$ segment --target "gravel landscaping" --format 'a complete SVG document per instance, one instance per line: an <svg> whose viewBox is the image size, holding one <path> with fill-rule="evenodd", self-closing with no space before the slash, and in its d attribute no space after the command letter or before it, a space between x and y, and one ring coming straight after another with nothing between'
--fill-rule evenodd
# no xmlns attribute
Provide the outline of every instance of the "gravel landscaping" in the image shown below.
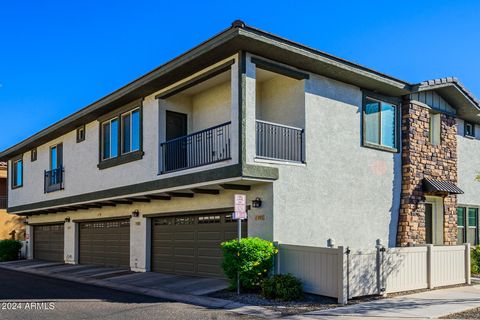
<svg viewBox="0 0 480 320"><path fill-rule="evenodd" d="M452 314L441 318L444 319L480 319L480 308L476 308L458 313Z"/></svg>
<svg viewBox="0 0 480 320"><path fill-rule="evenodd" d="M303 299L299 301L292 301L288 302L271 300L263 298L261 295L254 293L243 293L238 296L236 292L228 290L224 290L209 295L212 297L224 299L250 305L261 306L280 313L284 316L293 315L319 310L323 310L333 308L340 306L337 302L337 299L327 297L308 294L305 294Z"/></svg>

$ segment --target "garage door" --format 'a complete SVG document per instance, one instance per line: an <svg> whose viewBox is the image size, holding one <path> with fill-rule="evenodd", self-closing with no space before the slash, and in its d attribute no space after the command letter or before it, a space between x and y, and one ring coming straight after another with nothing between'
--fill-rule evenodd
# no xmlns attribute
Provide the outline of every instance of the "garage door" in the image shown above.
<svg viewBox="0 0 480 320"><path fill-rule="evenodd" d="M34 251L33 255L35 259L63 262L64 260L64 224L56 224L54 225L40 225L34 226L33 242L34 244Z"/></svg>
<svg viewBox="0 0 480 320"><path fill-rule="evenodd" d="M220 247L221 242L237 238L237 221L233 220L231 214L227 213L213 213L211 214L154 218L152 222L152 271L177 274L216 277L224 277L221 267L222 255ZM244 237L247 235L247 224L245 220L242 224L242 233Z"/></svg>
<svg viewBox="0 0 480 320"><path fill-rule="evenodd" d="M129 268L130 264L130 219L123 220L100 221L90 222L86 222L80 223L79 230L79 263L83 264L103 266Z"/></svg>

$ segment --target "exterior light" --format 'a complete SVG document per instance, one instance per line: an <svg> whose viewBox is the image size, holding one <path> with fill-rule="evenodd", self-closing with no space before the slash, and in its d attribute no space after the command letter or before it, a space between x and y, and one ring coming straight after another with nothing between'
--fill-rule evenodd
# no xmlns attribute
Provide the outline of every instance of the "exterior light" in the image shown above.
<svg viewBox="0 0 480 320"><path fill-rule="evenodd" d="M72 220L71 219L70 217L66 217L65 220L66 223L68 223Z"/></svg>
<svg viewBox="0 0 480 320"><path fill-rule="evenodd" d="M132 213L132 217L139 217L140 212L139 211L138 209L134 210Z"/></svg>
<svg viewBox="0 0 480 320"><path fill-rule="evenodd" d="M262 200L258 197L253 200L252 201L252 207L256 208L260 208L262 204Z"/></svg>
<svg viewBox="0 0 480 320"><path fill-rule="evenodd" d="M28 225L28 219L24 219L23 222L24 225Z"/></svg>

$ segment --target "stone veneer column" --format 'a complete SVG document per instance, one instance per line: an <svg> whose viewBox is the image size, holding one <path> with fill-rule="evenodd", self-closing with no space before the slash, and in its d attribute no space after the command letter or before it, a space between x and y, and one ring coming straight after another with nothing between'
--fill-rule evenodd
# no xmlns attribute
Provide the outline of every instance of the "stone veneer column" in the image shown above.
<svg viewBox="0 0 480 320"><path fill-rule="evenodd" d="M401 128L402 144L402 182L401 201L397 237L397 246L408 246L425 244L426 239L425 224L425 207L423 203L425 199L422 183L423 178L429 178L457 183L457 157L456 122L454 117L441 113L441 140L439 145L431 145L429 141L429 120L430 114L428 108L405 98L402 105L402 124ZM446 195L444 199L444 228L443 233L445 245L454 245L457 241L457 217L456 212L457 200L456 195Z"/></svg>

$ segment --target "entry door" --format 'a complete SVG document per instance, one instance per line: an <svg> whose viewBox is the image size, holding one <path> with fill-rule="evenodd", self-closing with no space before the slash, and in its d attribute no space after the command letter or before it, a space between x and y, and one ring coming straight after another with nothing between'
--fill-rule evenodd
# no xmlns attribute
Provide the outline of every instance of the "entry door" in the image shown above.
<svg viewBox="0 0 480 320"><path fill-rule="evenodd" d="M165 157L166 171L169 171L183 168L187 166L187 139L178 139L167 144L165 152ZM178 112L166 111L166 140L168 141L187 135L187 114L179 113Z"/></svg>
<svg viewBox="0 0 480 320"><path fill-rule="evenodd" d="M444 218L444 214L443 199L438 197L430 197L429 202L425 203L425 217L426 239L426 243L429 244L439 245L443 245L444 241L443 238Z"/></svg>
<svg viewBox="0 0 480 320"><path fill-rule="evenodd" d="M429 244L433 244L433 204L431 203L425 203L425 218L426 238L426 243Z"/></svg>

